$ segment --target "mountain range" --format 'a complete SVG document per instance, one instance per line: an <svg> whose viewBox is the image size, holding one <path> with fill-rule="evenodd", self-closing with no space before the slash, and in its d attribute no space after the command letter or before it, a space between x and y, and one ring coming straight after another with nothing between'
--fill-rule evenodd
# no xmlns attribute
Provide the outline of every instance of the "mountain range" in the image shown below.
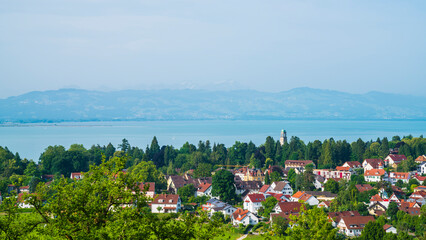
<svg viewBox="0 0 426 240"><path fill-rule="evenodd" d="M224 91L192 90L126 90L107 92L76 89L66 89L30 92L22 95L0 99L0 123L20 123L86 121L124 121L165 120L217 120L222 119L237 120L244 120L305 119L344 120L382 120L386 119L399 120L426 120L426 97L376 92L371 92L364 94L354 94L336 91L307 88L296 88L291 90L275 93L246 90Z"/></svg>

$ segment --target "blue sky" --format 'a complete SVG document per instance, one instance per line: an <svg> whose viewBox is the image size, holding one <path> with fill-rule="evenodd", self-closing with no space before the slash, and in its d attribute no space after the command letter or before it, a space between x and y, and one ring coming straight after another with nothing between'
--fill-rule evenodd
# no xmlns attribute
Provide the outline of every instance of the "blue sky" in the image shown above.
<svg viewBox="0 0 426 240"><path fill-rule="evenodd" d="M146 1L70 0L26 0L16 1L0 0L0 98L21 94L30 91L73 87L100 90L178 88L225 89L252 89L275 92L303 86L357 93L377 91L421 95L426 86L426 1L347 1L335 0L309 1L305 0L231 1L172 1L150 0Z"/></svg>

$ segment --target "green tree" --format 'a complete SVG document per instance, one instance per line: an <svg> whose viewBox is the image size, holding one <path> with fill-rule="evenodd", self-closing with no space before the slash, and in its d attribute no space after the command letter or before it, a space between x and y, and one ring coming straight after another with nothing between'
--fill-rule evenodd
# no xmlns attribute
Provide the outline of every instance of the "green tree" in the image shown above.
<svg viewBox="0 0 426 240"><path fill-rule="evenodd" d="M200 163L194 171L194 176L197 177L209 177L211 176L211 172L212 168L211 164L207 163Z"/></svg>
<svg viewBox="0 0 426 240"><path fill-rule="evenodd" d="M296 179L296 173L294 169L292 168L290 168L287 175L287 178L290 183L290 184L293 188L295 187Z"/></svg>
<svg viewBox="0 0 426 240"><path fill-rule="evenodd" d="M275 171L273 172L272 172L270 176L271 182L280 181L281 181L281 174L279 172Z"/></svg>
<svg viewBox="0 0 426 240"><path fill-rule="evenodd" d="M310 239L314 240L318 239L336 239L337 229L333 228L327 217L325 213L322 209L315 207L312 209L307 210L302 206L299 215L291 215L290 218L291 219L289 225L291 226L286 230L286 234L288 235L287 239L294 239L299 240Z"/></svg>
<svg viewBox="0 0 426 240"><path fill-rule="evenodd" d="M265 175L265 185L267 185L271 184L271 180L269 176L269 172L267 171Z"/></svg>
<svg viewBox="0 0 426 240"><path fill-rule="evenodd" d="M331 179L329 179L324 185L324 190L327 191L331 192L332 193L338 193L339 189L339 185L335 180Z"/></svg>
<svg viewBox="0 0 426 240"><path fill-rule="evenodd" d="M185 186L178 189L178 193L183 202L186 203L190 197L195 197L195 193L196 189L193 184L189 184Z"/></svg>
<svg viewBox="0 0 426 240"><path fill-rule="evenodd" d="M386 215L391 218L391 222L392 221L396 219L396 215L399 210L398 208L398 204L394 202L391 202L389 205L387 210L386 211Z"/></svg>
<svg viewBox="0 0 426 240"><path fill-rule="evenodd" d="M365 240L382 240L385 234L385 230L383 229L383 225L380 224L380 223L372 221L369 221L365 226L361 234L360 239Z"/></svg>
<svg viewBox="0 0 426 240"><path fill-rule="evenodd" d="M157 169L153 162L151 161L147 162L143 161L141 162L135 166L129 169L129 172L136 178L138 182L155 182L156 184L156 188L157 190L166 188L166 182L163 174L159 171Z"/></svg>
<svg viewBox="0 0 426 240"><path fill-rule="evenodd" d="M262 216L269 218L270 213L272 212L274 208L278 201L275 197L267 197L265 201L261 202L263 208L263 212Z"/></svg>
<svg viewBox="0 0 426 240"><path fill-rule="evenodd" d="M234 182L234 175L229 171L223 169L218 171L213 175L212 180L212 196L216 196L220 197L220 199L226 202L232 203L236 201L236 196Z"/></svg>

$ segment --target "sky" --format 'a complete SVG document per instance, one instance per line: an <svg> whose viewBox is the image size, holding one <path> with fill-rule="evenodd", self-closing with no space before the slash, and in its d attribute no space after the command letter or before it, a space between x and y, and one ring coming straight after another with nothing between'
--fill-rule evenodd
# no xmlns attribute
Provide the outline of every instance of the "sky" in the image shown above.
<svg viewBox="0 0 426 240"><path fill-rule="evenodd" d="M33 91L40 91L64 88L77 88L106 91L126 89L203 89L222 90L251 89L270 92L286 91L298 87L322 88L354 93L365 93L371 91L422 95L426 86L426 0L405 1L337 0L272 0L264 1L238 0L230 1L174 0L128 0L124 1L96 0L0 0L0 99Z"/></svg>

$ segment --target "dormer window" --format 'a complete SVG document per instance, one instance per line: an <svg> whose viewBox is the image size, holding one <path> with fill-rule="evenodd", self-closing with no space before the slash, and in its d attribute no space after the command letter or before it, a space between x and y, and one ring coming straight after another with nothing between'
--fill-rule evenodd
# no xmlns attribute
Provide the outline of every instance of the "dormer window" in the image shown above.
<svg viewBox="0 0 426 240"><path fill-rule="evenodd" d="M170 198L169 203L172 203L174 201L171 199Z"/></svg>
<svg viewBox="0 0 426 240"><path fill-rule="evenodd" d="M158 199L160 200L157 202L162 203L165 201L163 199Z"/></svg>

